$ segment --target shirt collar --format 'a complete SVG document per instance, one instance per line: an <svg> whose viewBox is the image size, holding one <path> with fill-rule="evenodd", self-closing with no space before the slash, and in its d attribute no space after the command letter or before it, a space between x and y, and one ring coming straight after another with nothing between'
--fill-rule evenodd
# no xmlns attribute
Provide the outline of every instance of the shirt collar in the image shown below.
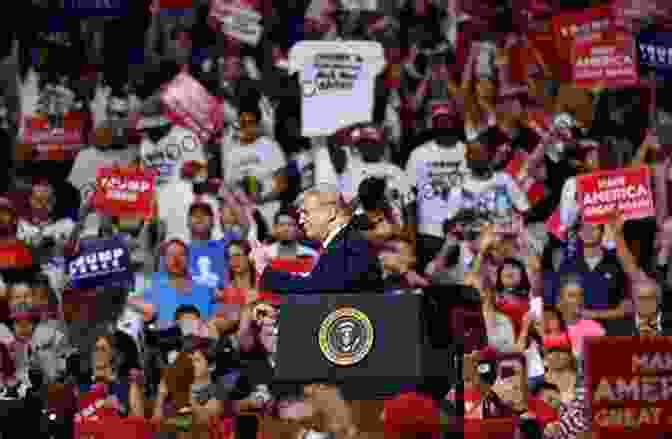
<svg viewBox="0 0 672 439"><path fill-rule="evenodd" d="M346 223L339 226L328 234L326 238L322 244L322 249L326 249L328 246L338 234L339 233L347 226L347 223Z"/></svg>

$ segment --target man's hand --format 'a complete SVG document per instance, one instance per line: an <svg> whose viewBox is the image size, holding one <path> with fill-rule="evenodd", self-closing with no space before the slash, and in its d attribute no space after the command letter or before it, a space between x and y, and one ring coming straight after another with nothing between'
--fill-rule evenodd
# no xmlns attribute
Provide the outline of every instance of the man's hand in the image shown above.
<svg viewBox="0 0 672 439"><path fill-rule="evenodd" d="M316 414L323 420L323 425L319 427L321 431L343 434L356 430L352 420L352 414L350 408L341 396L340 392L337 387L318 384L312 384L304 388L305 399L306 403L312 405Z"/></svg>

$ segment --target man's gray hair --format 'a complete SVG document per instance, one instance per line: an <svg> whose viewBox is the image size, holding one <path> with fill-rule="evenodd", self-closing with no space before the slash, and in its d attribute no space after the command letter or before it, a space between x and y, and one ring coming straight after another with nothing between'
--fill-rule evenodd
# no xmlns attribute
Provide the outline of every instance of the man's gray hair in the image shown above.
<svg viewBox="0 0 672 439"><path fill-rule="evenodd" d="M321 201L327 203L336 203L338 209L344 211L349 210L350 206L348 202L345 199L340 189L336 185L329 183L319 183L314 186L304 191L297 197L296 204L298 206L302 205L306 197L310 196L315 197Z"/></svg>

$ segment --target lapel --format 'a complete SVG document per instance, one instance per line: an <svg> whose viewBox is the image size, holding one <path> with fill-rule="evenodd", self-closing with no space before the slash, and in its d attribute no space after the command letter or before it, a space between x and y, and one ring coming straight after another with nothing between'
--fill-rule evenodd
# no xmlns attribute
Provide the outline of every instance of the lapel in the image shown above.
<svg viewBox="0 0 672 439"><path fill-rule="evenodd" d="M337 244L341 241L347 232L350 226L350 224L348 224L340 230L323 250L322 253L325 253L336 248Z"/></svg>

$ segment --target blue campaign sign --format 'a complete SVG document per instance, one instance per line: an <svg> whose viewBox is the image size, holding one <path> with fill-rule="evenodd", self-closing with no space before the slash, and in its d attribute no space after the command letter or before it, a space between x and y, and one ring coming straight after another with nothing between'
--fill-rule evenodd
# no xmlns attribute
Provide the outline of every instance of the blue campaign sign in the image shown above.
<svg viewBox="0 0 672 439"><path fill-rule="evenodd" d="M640 66L646 69L655 71L656 75L666 79L672 79L672 32L659 32L647 31L639 34L638 39L638 54Z"/></svg>
<svg viewBox="0 0 672 439"><path fill-rule="evenodd" d="M100 16L116 17L125 16L128 14L129 0L64 0L64 7L67 13L81 17Z"/></svg>
<svg viewBox="0 0 672 439"><path fill-rule="evenodd" d="M81 241L78 254L66 260L67 272L73 289L92 289L102 286L129 284L133 279L128 248L119 238Z"/></svg>

